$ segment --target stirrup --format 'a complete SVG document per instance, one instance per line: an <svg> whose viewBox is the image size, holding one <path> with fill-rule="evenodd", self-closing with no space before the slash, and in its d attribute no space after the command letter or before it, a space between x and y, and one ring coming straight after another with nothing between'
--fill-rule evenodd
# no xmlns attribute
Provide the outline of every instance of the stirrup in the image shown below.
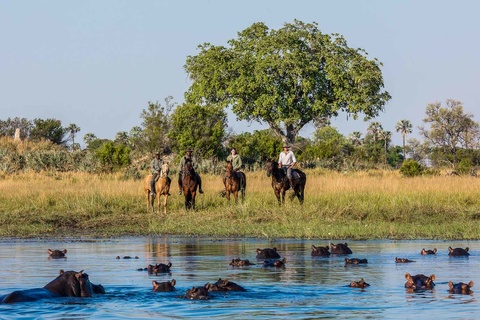
<svg viewBox="0 0 480 320"><path fill-rule="evenodd" d="M179 190L178 193L180 196L182 194L182 190Z"/></svg>
<svg viewBox="0 0 480 320"><path fill-rule="evenodd" d="M202 194L204 193L202 189L199 189L199 193Z"/></svg>

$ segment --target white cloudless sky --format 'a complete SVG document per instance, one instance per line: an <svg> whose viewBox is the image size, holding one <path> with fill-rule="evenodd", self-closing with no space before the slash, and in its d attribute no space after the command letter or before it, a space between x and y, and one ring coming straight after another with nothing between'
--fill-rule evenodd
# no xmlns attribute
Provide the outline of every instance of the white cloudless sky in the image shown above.
<svg viewBox="0 0 480 320"><path fill-rule="evenodd" d="M270 29L278 29L295 19L308 23L316 22L323 33L339 33L345 37L350 47L366 49L371 59L376 58L382 62L385 88L392 96L384 111L375 121L379 121L384 129L392 132L394 144L401 144L400 134L395 131L395 125L399 120L406 119L412 121L414 133L410 137L416 137L428 103L441 102L444 106L447 99L462 100L465 112L473 113L476 122L480 117L480 92L479 88L480 66L480 1L472 0L447 1L443 0L329 0L247 0L241 1L213 0L169 0L127 1L0 0L0 119L19 117L32 120L36 118L54 118L62 121L63 127L75 122L81 129L79 138L90 132L101 138L113 139L118 131L127 131L141 124L140 112L152 101L159 101L163 106L165 97L173 96L173 102L182 103L190 82L183 68L187 56L198 54L197 46L205 42L215 45L227 45L227 41L237 37L237 33L255 22L264 22ZM341 115L331 121L345 136L356 130L365 133L368 123ZM267 128L266 125L237 121L234 115L230 114L229 125L235 133ZM310 124L300 132L303 137L311 137L314 129Z"/></svg>

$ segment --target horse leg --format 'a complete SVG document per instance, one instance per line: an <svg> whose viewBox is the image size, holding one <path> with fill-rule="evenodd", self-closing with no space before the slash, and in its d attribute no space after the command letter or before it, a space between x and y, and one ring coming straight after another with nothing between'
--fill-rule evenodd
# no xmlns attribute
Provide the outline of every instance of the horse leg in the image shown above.
<svg viewBox="0 0 480 320"><path fill-rule="evenodd" d="M166 214L167 201L168 197L168 193L165 193L164 196L164 205L163 203L164 210L164 214Z"/></svg>
<svg viewBox="0 0 480 320"><path fill-rule="evenodd" d="M195 202L196 192L195 190L192 194L191 199L191 209L195 210Z"/></svg>
<svg viewBox="0 0 480 320"><path fill-rule="evenodd" d="M279 205L281 205L282 201L281 203L281 198L280 191L276 189L275 190L275 195L277 199Z"/></svg>
<svg viewBox="0 0 480 320"><path fill-rule="evenodd" d="M238 191L236 190L234 190L233 193L236 205L238 202Z"/></svg>
<svg viewBox="0 0 480 320"><path fill-rule="evenodd" d="M150 191L148 190L146 190L146 198L147 212L148 214L149 208L149 195Z"/></svg>

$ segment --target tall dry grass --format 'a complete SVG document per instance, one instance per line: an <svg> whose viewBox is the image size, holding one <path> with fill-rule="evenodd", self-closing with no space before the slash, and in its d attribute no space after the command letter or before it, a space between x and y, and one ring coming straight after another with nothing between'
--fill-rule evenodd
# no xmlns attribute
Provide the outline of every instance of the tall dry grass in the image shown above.
<svg viewBox="0 0 480 320"><path fill-rule="evenodd" d="M202 175L205 194L197 196L196 211L184 211L184 197L177 194L176 177L172 176L172 186L166 214L147 212L142 181L124 180L118 175L95 175L84 173L31 173L4 176L0 181L0 236L7 237L68 236L105 236L165 234L220 236L245 236L275 238L285 237L339 239L349 238L362 239L382 238L403 239L428 238L457 239L480 239L480 179L472 177L450 177L444 176L404 178L394 171L376 171L345 174L322 170L308 170L305 203L301 207L297 200L279 206L271 188L271 180L262 172L247 173L247 194L244 204L229 203L218 194L223 188L221 176Z"/></svg>

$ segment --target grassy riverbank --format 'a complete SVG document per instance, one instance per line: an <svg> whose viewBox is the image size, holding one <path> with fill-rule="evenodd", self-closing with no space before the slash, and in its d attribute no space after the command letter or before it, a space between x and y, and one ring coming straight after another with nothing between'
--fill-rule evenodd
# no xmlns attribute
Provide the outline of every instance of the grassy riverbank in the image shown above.
<svg viewBox="0 0 480 320"><path fill-rule="evenodd" d="M203 175L205 194L197 196L197 211L184 211L184 197L178 195L175 181L166 214L146 212L146 203L143 191L143 181L123 180L116 176L67 173L14 175L0 177L0 237L52 237L89 236L102 237L132 235L151 235L162 234L208 236L241 236L271 238L375 239L480 239L480 179L471 177L432 177L402 178L395 172L377 172L344 174L326 171L312 170L307 172L306 200L303 206L298 205L298 199L279 208L270 185L270 180L263 172L247 173L247 197L244 205L227 204L226 199L218 196L223 187L220 176Z"/></svg>

